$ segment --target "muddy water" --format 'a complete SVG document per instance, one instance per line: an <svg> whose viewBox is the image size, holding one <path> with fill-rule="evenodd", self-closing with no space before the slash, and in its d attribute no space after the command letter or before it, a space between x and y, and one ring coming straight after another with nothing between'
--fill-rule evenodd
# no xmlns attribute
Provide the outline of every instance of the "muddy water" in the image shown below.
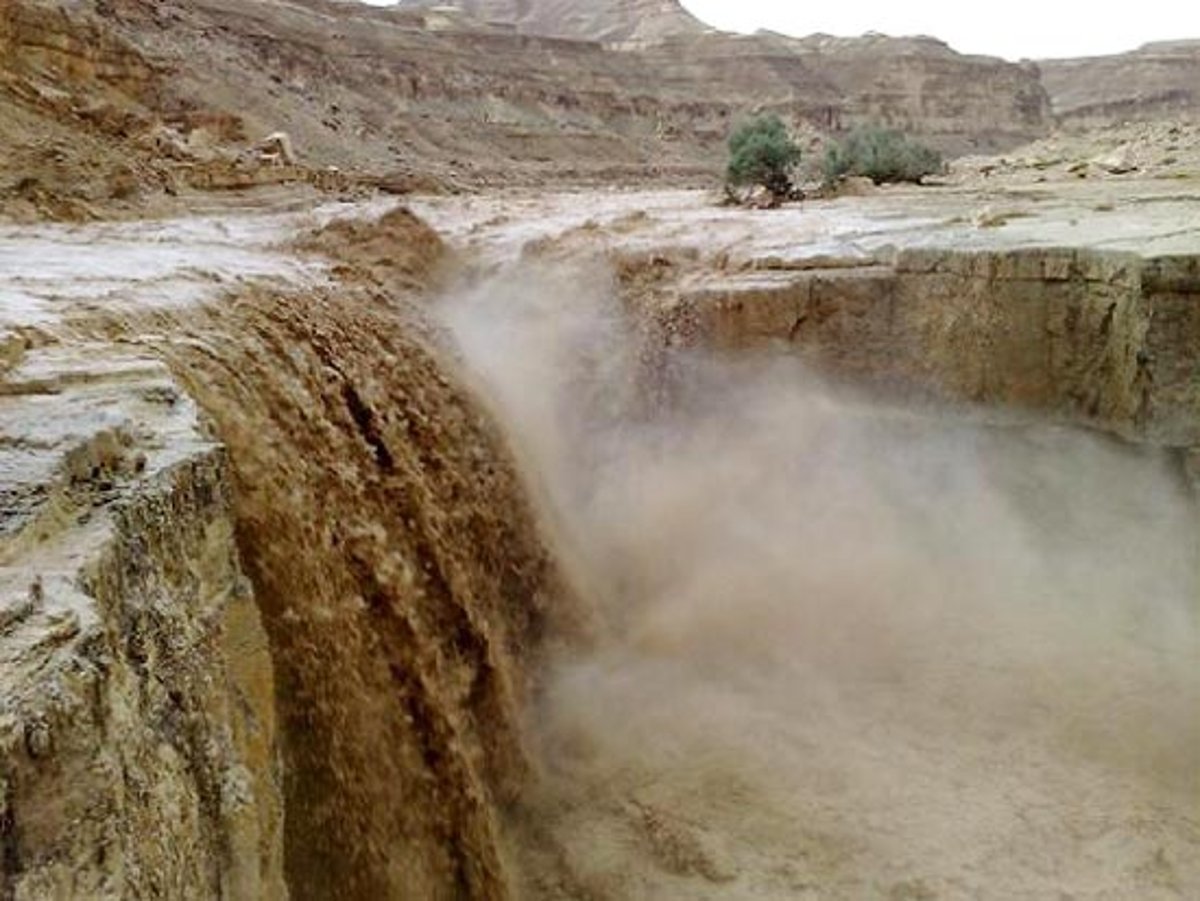
<svg viewBox="0 0 1200 901"><path fill-rule="evenodd" d="M518 724L546 631L564 636L574 604L538 532L510 457L493 423L460 384L418 310L404 300L438 262L442 242L412 217L398 213L378 227L336 226L307 238L333 259L295 251L293 239L345 209L310 214L232 217L0 234L0 326L25 330L36 346L52 345L63 366L121 349L120 359L163 358L227 450L238 550L270 641L279 734L261 737L282 747L285 875L292 898L508 898L511 868L502 850L501 810L515 799L530 765ZM138 387L100 367L78 368L110 394L95 405L105 415ZM347 280L340 284L327 277L335 262ZM37 439L26 430L13 441Z"/></svg>
<svg viewBox="0 0 1200 901"><path fill-rule="evenodd" d="M669 405L651 405L640 387L637 344L604 271L515 266L448 295L438 307L544 502L562 558L571 561L603 628L595 646L562 654L550 667L527 731L540 768L511 825L523 898L1183 898L1200 894L1200 592L1195 507L1176 458L1049 425L975 422L894 408L830 387L786 359L672 360L678 390Z"/></svg>
<svg viewBox="0 0 1200 901"><path fill-rule="evenodd" d="M206 308L143 317L139 326L171 334L165 354L230 451L238 544L271 640L284 754L286 875L293 898L505 898L513 881L502 833L502 811L516 801L530 766L520 721L547 635L572 634L575 602L544 542L504 441L484 410L460 383L453 360L405 292L428 279L443 250L437 235L402 210L365 229L335 225L313 238L315 245L341 259L345 282L322 290L246 290Z"/></svg>
<svg viewBox="0 0 1200 901"><path fill-rule="evenodd" d="M170 358L229 448L234 480L238 543L271 639L284 746L286 871L293 898L505 897L506 868L499 854L498 809L516 793L527 764L516 726L527 673L533 668L548 607L567 603L498 440L471 400L448 380L436 356L417 338L405 311L342 291L334 295L247 296L212 313L173 324L191 340L174 344Z"/></svg>
<svg viewBox="0 0 1200 901"><path fill-rule="evenodd" d="M2 289L10 324L80 315L76 328L165 355L230 450L240 549L271 637L285 750L287 875L295 897L756 898L1188 898L1200 893L1200 660L1195 511L1176 459L1041 424L995 426L881 405L826 384L787 360L672 358L673 393L646 392L641 348L603 267L516 266L450 290L433 306L467 367L470 390L420 314L373 281L331 287L319 265L275 246L298 221L228 221L78 233L80 267L30 269L13 235ZM350 266L361 273L430 239L401 237ZM592 614L589 640L578 638L576 594ZM161 303L193 292L211 306ZM72 241L51 235L54 254L71 256ZM409 286L422 272L409 261L398 268ZM662 216L681 235L694 226Z"/></svg>

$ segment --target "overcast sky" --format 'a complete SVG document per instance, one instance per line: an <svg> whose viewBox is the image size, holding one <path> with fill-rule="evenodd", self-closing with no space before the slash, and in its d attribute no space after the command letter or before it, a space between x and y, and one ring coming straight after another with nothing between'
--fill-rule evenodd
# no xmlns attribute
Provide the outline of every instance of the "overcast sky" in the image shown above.
<svg viewBox="0 0 1200 901"><path fill-rule="evenodd" d="M1200 4L1193 0L1140 0L1130 4L1086 3L1057 0L1006 0L990 3L937 0L825 0L816 3L793 0L681 0L691 12L708 23L724 29L742 31L766 28L798 36L819 32L854 36L872 30L894 35L927 34L943 39L960 52L996 55L1011 59L1106 54L1133 49L1148 41L1200 37Z"/></svg>
<svg viewBox="0 0 1200 901"><path fill-rule="evenodd" d="M820 32L838 35L858 35L871 30L893 35L928 34L942 39L961 52L994 55L1010 59L1097 55L1127 51L1149 41L1200 37L1200 3L1195 0L1141 0L1128 4L1083 3L1060 0L1004 0L988 3L941 0L717 0L681 0L699 18L722 29L749 32L762 28L800 36ZM393 0L365 0L376 5L390 5Z"/></svg>

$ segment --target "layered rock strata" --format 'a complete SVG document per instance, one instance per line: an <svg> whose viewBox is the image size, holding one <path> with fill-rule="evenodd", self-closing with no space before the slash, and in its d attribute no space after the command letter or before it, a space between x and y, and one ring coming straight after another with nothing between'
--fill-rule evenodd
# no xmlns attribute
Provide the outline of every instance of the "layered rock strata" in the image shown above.
<svg viewBox="0 0 1200 901"><path fill-rule="evenodd" d="M1134 253L1033 248L989 251L903 249L890 261L866 265L850 259L844 267L768 271L701 278L682 290L678 304L668 307L668 334L723 349L790 345L821 368L842 375L959 401L1049 413L1155 443L1189 447L1200 443L1200 381L1192 353L1200 334L1200 274L1195 256L1144 258Z"/></svg>
<svg viewBox="0 0 1200 901"><path fill-rule="evenodd" d="M1194 118L1200 109L1200 40L1150 43L1130 53L1086 58L1045 60L1039 63L1043 83L1051 98L1055 115L1062 124L1077 128L1100 127L1136 121L1176 118Z"/></svg>
<svg viewBox="0 0 1200 901"><path fill-rule="evenodd" d="M227 456L202 430L196 408L161 364L149 356L100 345L15 352L0 391L0 669L4 684L0 709L0 895L20 899L59 897L283 898L283 807L273 665L251 585L242 572L235 542Z"/></svg>

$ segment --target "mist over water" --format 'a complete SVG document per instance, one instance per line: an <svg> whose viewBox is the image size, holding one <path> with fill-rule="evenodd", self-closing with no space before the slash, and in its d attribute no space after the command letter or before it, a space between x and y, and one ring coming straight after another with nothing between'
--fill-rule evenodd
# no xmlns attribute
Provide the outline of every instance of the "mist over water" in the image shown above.
<svg viewBox="0 0 1200 901"><path fill-rule="evenodd" d="M682 354L652 369L605 270L522 266L450 293L438 307L479 387L497 413L544 507L543 517L597 618L594 642L564 651L544 682L529 729L542 769L511 827L524 897L679 898L1187 897L1200 891L1200 574L1195 503L1175 457L1050 424L988 425L982 417L885 407L822 380L785 355L723 360ZM646 373L666 370L672 391L648 390Z"/></svg>

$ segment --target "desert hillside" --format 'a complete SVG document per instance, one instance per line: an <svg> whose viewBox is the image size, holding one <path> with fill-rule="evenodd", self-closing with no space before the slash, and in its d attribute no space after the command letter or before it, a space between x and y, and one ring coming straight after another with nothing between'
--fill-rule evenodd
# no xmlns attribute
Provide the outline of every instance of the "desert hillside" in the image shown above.
<svg viewBox="0 0 1200 901"><path fill-rule="evenodd" d="M657 6L651 17L635 5L541 5L519 18L517 31L436 9L384 8L314 0L279 3L157 0L13 0L3 12L5 114L15 122L4 134L8 160L48 154L71 179L55 178L55 192L78 182L76 194L91 201L112 190L90 166L73 166L71 141L52 151L56 134L85 132L97 148L90 158L128 161L138 190L151 191L165 179L137 167L186 169L186 183L254 181L263 174L229 173L255 141L281 130L289 135L302 164L409 184L536 184L544 181L705 181L718 171L730 126L755 110L774 110L809 133L838 132L864 122L883 122L915 132L947 152L998 150L1034 138L1049 128L1049 103L1034 71L993 59L961 56L935 41L870 38L854 41L799 41L767 35L740 37L700 29L673 4ZM553 33L639 40L618 45L540 36ZM98 54L108 54L93 80L86 77ZM138 72L133 81L118 74L131 64ZM490 19L501 11L480 9Z"/></svg>
<svg viewBox="0 0 1200 901"><path fill-rule="evenodd" d="M1144 121L1181 116L1195 116L1200 110L1200 39L1148 44L1130 53L1090 58L1049 60L1040 62L1043 83L1051 97L1055 114L1065 125L1080 126L1115 124L1130 120Z"/></svg>

